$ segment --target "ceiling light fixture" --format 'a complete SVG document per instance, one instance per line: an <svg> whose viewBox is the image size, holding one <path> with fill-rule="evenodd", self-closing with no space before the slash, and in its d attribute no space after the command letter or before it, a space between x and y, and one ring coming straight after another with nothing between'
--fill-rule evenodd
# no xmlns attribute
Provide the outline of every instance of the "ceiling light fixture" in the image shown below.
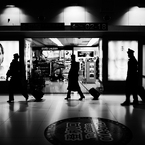
<svg viewBox="0 0 145 145"><path fill-rule="evenodd" d="M12 4L10 4L5 6L8 8L14 8L16 6Z"/></svg>
<svg viewBox="0 0 145 145"><path fill-rule="evenodd" d="M63 46L63 44L56 38L48 38L54 43L58 45L56 46Z"/></svg>
<svg viewBox="0 0 145 145"><path fill-rule="evenodd" d="M88 42L87 46L92 46L99 41L99 38L93 38Z"/></svg>

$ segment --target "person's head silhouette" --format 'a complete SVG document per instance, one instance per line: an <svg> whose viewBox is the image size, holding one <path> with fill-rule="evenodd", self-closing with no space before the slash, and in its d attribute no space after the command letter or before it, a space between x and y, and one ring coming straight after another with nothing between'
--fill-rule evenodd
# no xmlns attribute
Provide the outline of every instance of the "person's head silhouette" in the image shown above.
<svg viewBox="0 0 145 145"><path fill-rule="evenodd" d="M18 53L16 53L12 56L14 56L14 59L18 60L19 56Z"/></svg>
<svg viewBox="0 0 145 145"><path fill-rule="evenodd" d="M128 52L127 50L128 56L129 58L133 56L134 56L134 50L133 50L129 48L128 47Z"/></svg>

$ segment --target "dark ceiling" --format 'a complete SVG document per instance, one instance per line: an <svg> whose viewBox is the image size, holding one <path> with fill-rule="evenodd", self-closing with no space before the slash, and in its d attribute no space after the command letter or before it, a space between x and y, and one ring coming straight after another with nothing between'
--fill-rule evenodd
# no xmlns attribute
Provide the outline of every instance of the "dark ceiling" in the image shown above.
<svg viewBox="0 0 145 145"><path fill-rule="evenodd" d="M35 0L5 0L1 1L1 6L4 6L9 4L13 4L19 7L27 8L31 7L32 9L38 7L53 7L51 6L58 7L56 6L62 7L66 6L73 5L88 6L93 4L94 5L102 7L103 6L109 6L113 4L113 5L118 7L119 6L121 7L126 5L127 6L132 5L130 6L135 5L139 3L145 3L145 1L143 0L39 0L41 1Z"/></svg>
<svg viewBox="0 0 145 145"><path fill-rule="evenodd" d="M89 7L90 10L95 9L102 10L102 12L109 11L107 12L112 12L113 10L114 14L116 11L121 11L121 9L124 9L128 7L140 4L141 5L145 5L145 0L39 0L41 1L35 0L4 0L0 2L0 11L2 7L6 7L6 5L10 5L13 4L17 7L20 7L27 11L31 14L37 13L36 15L40 16L42 15L43 17L43 11L45 11L45 14L52 13L52 12L55 13L58 9L63 8L67 6L71 6L73 5ZM86 45L88 42L90 38L83 38L78 41L74 38L63 38L59 40L65 45ZM49 39L50 38L33 38L33 45L38 46L45 46L45 42L48 45L52 43ZM79 44L76 44L77 43Z"/></svg>

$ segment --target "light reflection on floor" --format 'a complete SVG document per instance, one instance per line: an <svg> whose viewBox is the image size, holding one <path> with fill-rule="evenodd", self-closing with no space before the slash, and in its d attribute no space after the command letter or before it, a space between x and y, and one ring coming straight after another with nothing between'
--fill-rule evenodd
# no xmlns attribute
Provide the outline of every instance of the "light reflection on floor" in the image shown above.
<svg viewBox="0 0 145 145"><path fill-rule="evenodd" d="M145 141L145 104L141 103L137 106L130 106L124 107L119 105L124 101L125 97L124 95L101 95L99 100L92 100L92 97L88 94L86 94L86 99L82 101L78 101L79 96L76 94L72 94L72 101L67 101L63 99L67 96L64 94L45 94L42 102L35 102L33 97L30 94L29 102L26 103L24 98L20 95L15 96L15 103L9 104L7 103L8 97L7 95L1 95L0 98L0 144L4 145L8 145L12 144L17 145L52 145L46 139L44 135L44 131L47 126L57 121L69 118L76 117L96 117L113 120L118 122L126 126L131 130L133 134L133 138L128 145L143 145Z"/></svg>

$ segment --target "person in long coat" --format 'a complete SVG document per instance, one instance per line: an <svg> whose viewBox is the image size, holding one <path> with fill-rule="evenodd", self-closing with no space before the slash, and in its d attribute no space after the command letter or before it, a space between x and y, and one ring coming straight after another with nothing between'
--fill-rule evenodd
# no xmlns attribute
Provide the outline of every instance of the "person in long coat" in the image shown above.
<svg viewBox="0 0 145 145"><path fill-rule="evenodd" d="M76 62L75 59L75 55L71 55L71 66L68 76L68 86L67 90L68 88L67 97L64 99L68 99L71 98L71 91L77 91L80 96L80 99L78 100L82 100L84 97L85 99L85 97L82 92L79 85L78 81L79 73L78 75L79 69L79 62Z"/></svg>
<svg viewBox="0 0 145 145"><path fill-rule="evenodd" d="M132 104L130 102L130 96L133 95L133 104L138 104L137 88L138 86L138 63L134 55L134 51L130 49L128 49L128 53L127 51L129 59L128 62L128 68L126 82L126 98L125 102L124 102L120 105L124 106Z"/></svg>
<svg viewBox="0 0 145 145"><path fill-rule="evenodd" d="M17 53L13 55L14 57L14 58L10 64L9 71L8 69L6 76L7 74L6 80L7 82L10 77L9 88L9 100L7 102L9 103L14 102L14 92L21 90L22 95L25 97L25 98L27 102L28 97L29 97L27 93L26 88L22 87L24 88L21 87L24 86L24 82L25 84L24 80L22 83L22 80L20 68L20 62L18 61L19 57L19 55Z"/></svg>

